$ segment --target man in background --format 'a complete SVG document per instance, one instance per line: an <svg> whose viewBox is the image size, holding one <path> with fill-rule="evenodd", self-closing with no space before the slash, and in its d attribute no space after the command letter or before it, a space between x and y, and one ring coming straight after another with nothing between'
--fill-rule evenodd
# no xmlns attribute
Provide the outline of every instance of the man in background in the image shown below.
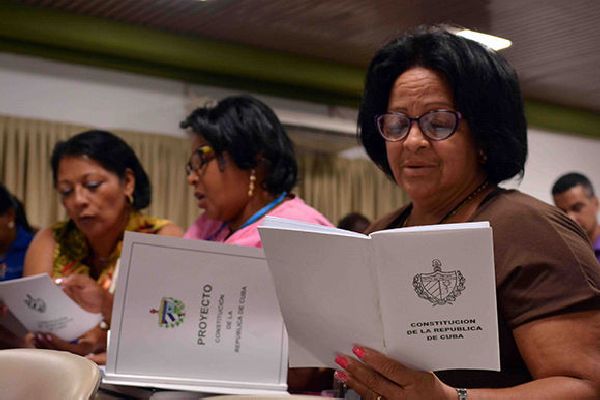
<svg viewBox="0 0 600 400"><path fill-rule="evenodd" d="M600 262L600 226L598 223L599 200L595 195L593 187L589 179L582 174L573 172L561 176L554 184L552 190L553 198L555 205L567 213L569 217L580 225L587 234L591 242L597 258Z"/></svg>

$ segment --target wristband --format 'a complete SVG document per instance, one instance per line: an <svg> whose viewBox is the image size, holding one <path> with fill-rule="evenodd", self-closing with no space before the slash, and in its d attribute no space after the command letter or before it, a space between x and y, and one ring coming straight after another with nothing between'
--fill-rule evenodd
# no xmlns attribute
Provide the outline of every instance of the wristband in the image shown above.
<svg viewBox="0 0 600 400"><path fill-rule="evenodd" d="M463 388L457 388L456 391L458 396L458 400L468 400L468 396L467 389Z"/></svg>

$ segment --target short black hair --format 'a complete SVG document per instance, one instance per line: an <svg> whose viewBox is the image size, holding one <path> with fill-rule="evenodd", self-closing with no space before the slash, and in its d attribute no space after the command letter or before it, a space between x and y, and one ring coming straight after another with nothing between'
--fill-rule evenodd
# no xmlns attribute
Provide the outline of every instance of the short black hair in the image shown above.
<svg viewBox="0 0 600 400"><path fill-rule="evenodd" d="M350 212L343 217L338 223L337 228L363 233L369 226L371 222L368 218L361 213L357 212Z"/></svg>
<svg viewBox="0 0 600 400"><path fill-rule="evenodd" d="M90 130L78 134L65 141L58 141L54 147L51 159L51 164L54 184L56 187L59 161L68 157L85 157L98 163L105 169L115 174L121 179L125 179L127 168L133 172L135 179L135 184L132 207L137 210L145 209L151 202L151 188L148 176L132 148L122 139L111 132L99 130Z"/></svg>
<svg viewBox="0 0 600 400"><path fill-rule="evenodd" d="M284 128L272 109L262 102L249 95L227 97L213 106L207 106L198 108L179 124L182 129L190 129L193 134L201 135L215 151L218 156L222 156L222 152L227 152L239 169L248 170L256 167L262 161L266 166L266 177L261 186L270 193L275 195L285 192L289 193L296 184L298 169L294 153L294 147Z"/></svg>
<svg viewBox="0 0 600 400"><path fill-rule="evenodd" d="M500 54L473 41L450 33L442 26L421 26L389 42L375 54L368 69L363 97L358 116L358 135L369 156L389 177L394 178L387 158L384 139L380 136L375 121L376 116L386 112L391 89L399 75L414 67L422 67L438 72L444 77L454 96L455 106L467 121L477 145L488 158L483 167L490 182L497 183L524 173L524 167L527 156L527 127L522 96L516 72Z"/></svg>
<svg viewBox="0 0 600 400"><path fill-rule="evenodd" d="M20 226L27 231L32 232L33 230L29 223L22 203L19 199L9 192L7 188L0 182L0 215L5 215L10 209L14 210L15 216L15 220L16 224Z"/></svg>
<svg viewBox="0 0 600 400"><path fill-rule="evenodd" d="M8 210L16 208L15 207L13 196L8 190L1 182L0 184L0 215L4 215Z"/></svg>
<svg viewBox="0 0 600 400"><path fill-rule="evenodd" d="M590 180L584 175L580 173L576 172L570 172L559 177L554 184L551 191L553 196L563 193L577 186L583 187L588 197L594 197L595 195L593 186Z"/></svg>

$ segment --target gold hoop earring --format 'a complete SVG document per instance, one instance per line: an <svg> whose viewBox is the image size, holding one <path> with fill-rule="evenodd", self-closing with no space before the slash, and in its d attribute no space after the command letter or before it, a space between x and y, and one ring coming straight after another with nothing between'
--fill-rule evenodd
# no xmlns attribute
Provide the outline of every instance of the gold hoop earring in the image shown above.
<svg viewBox="0 0 600 400"><path fill-rule="evenodd" d="M134 202L134 198L132 194L128 194L127 196L126 194L127 201L129 205L133 206Z"/></svg>
<svg viewBox="0 0 600 400"><path fill-rule="evenodd" d="M252 169L251 172L249 185L248 192L248 196L251 197L252 197L254 192L255 186L256 177L255 173L255 169Z"/></svg>

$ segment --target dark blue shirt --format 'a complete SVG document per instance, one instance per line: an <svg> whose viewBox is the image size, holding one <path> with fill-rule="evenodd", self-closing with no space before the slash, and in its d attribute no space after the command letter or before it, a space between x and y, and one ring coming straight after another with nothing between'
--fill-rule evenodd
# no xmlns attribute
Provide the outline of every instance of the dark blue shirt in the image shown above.
<svg viewBox="0 0 600 400"><path fill-rule="evenodd" d="M15 239L10 246L6 254L0 257L0 264L4 264L6 268L0 268L0 281L9 280L19 278L21 278L23 273L23 268L26 251L33 238L34 234L24 229L20 226L17 226L17 231ZM2 270L4 270L4 274L2 274Z"/></svg>

